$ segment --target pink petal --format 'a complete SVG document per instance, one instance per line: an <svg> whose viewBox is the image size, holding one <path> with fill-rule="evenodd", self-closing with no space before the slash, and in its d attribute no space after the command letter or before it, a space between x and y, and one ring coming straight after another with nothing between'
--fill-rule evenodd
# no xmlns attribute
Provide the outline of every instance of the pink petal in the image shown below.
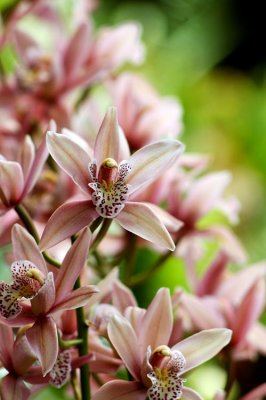
<svg viewBox="0 0 266 400"><path fill-rule="evenodd" d="M1 393L1 400L28 400L29 397L31 393L31 390L27 387L26 386L21 378L17 377L18 378L11 376L13 375L8 375L2 379L1 382L0 395Z"/></svg>
<svg viewBox="0 0 266 400"><path fill-rule="evenodd" d="M91 161L89 154L80 146L78 141L73 140L69 136L49 131L47 134L47 146L49 151L51 155L59 165L74 181L85 193L89 192L88 188L88 184L91 180L89 175L88 166Z"/></svg>
<svg viewBox="0 0 266 400"><path fill-rule="evenodd" d="M0 158L0 186L4 194L7 204L4 205L11 205L16 204L19 199L23 189L24 183L24 179L22 169L19 163L11 161L7 161Z"/></svg>
<svg viewBox="0 0 266 400"><path fill-rule="evenodd" d="M249 330L252 326L257 320L262 312L265 306L265 284L263 279L254 284L248 292L240 305L234 322L233 331L233 337L232 342L235 344L245 340L246 337Z"/></svg>
<svg viewBox="0 0 266 400"><path fill-rule="evenodd" d="M163 209L159 207L155 204L150 203L146 203L149 207L149 208L153 210L154 214L156 214L160 220L166 228L168 230L171 232L175 232L179 230L184 224L183 222L173 216Z"/></svg>
<svg viewBox="0 0 266 400"><path fill-rule="evenodd" d="M89 286L84 286L80 288L73 291L69 294L60 302L55 305L50 311L50 313L54 313L58 311L74 309L80 307L81 307L88 303L89 300L92 295L99 292L99 291L97 287L92 285L87 285Z"/></svg>
<svg viewBox="0 0 266 400"><path fill-rule="evenodd" d="M12 33L13 38L15 46L20 58L22 59L22 62L26 63L28 62L28 58L29 52L33 49L38 49L38 45L31 35L29 35L25 32L16 28L15 28Z"/></svg>
<svg viewBox="0 0 266 400"><path fill-rule="evenodd" d="M14 344L14 348L12 356L13 361L14 369L18 375L24 375L35 361L36 357L31 348L25 335L20 336L22 337L17 337L17 338Z"/></svg>
<svg viewBox="0 0 266 400"><path fill-rule="evenodd" d="M225 322L221 312L219 312L218 303L214 297L213 299L213 303L209 306L207 302L204 301L205 299L187 293L183 293L181 297L182 308L185 314L187 314L190 319L195 327L200 330L204 329L208 329L216 327L221 327L225 326Z"/></svg>
<svg viewBox="0 0 266 400"><path fill-rule="evenodd" d="M125 140L123 132L119 128L117 117L117 112L115 107L111 107L107 112L102 123L99 131L96 138L94 150L94 154L98 168L106 158L112 158L118 162L123 161L119 158L125 144Z"/></svg>
<svg viewBox="0 0 266 400"><path fill-rule="evenodd" d="M108 332L109 338L117 352L123 361L126 367L134 378L138 381L140 378L140 370L142 361L140 355L139 350L139 346L137 338L135 333L132 327L126 318L114 314L108 326Z"/></svg>
<svg viewBox="0 0 266 400"><path fill-rule="evenodd" d="M91 224L98 216L98 215L93 206L91 200L79 200L66 203L59 207L53 214L48 221L39 244L41 250L52 247L53 246L67 238L76 233L86 226Z"/></svg>
<svg viewBox="0 0 266 400"><path fill-rule="evenodd" d="M257 351L265 356L266 354L266 327L260 323L255 323L249 331L247 335L247 341L253 349L257 350Z"/></svg>
<svg viewBox="0 0 266 400"><path fill-rule="evenodd" d="M152 207L149 207L149 203L131 202L127 202L124 208L116 218L120 225L125 229L159 246L163 246L171 250L175 249L174 243L170 235L165 227L161 221L154 212Z"/></svg>
<svg viewBox="0 0 266 400"><path fill-rule="evenodd" d="M143 388L141 384L137 382L131 382L119 380L114 380L105 384L93 395L92 400L145 400L147 392L147 389Z"/></svg>
<svg viewBox="0 0 266 400"><path fill-rule="evenodd" d="M188 197L184 200L182 208L182 212L186 215L197 215L197 218L205 214L213 208L221 197L226 187L229 183L231 179L231 175L226 171L221 171L223 172L209 174L197 180L192 189L189 193Z"/></svg>
<svg viewBox="0 0 266 400"><path fill-rule="evenodd" d="M55 290L53 274L52 272L49 272L45 280L44 284L41 288L36 296L31 300L32 310L35 315L46 314L50 310L53 305L55 301Z"/></svg>
<svg viewBox="0 0 266 400"><path fill-rule="evenodd" d="M146 146L137 151L127 160L132 169L127 178L127 181L130 186L129 191L130 195L140 188L150 183L161 175L176 162L177 158L181 155L184 150L184 145L178 141L169 139L167 140L163 140Z"/></svg>
<svg viewBox="0 0 266 400"><path fill-rule="evenodd" d="M79 26L74 35L70 41L64 55L64 66L66 78L67 80L71 80L78 73L79 69L85 61L88 56L88 42L90 38L91 34L90 24L84 23Z"/></svg>
<svg viewBox="0 0 266 400"><path fill-rule="evenodd" d="M192 389L187 387L183 387L182 400L203 400L203 398L197 392Z"/></svg>
<svg viewBox="0 0 266 400"><path fill-rule="evenodd" d="M25 180L25 184L22 195L21 197L25 197L33 188L43 169L44 164L48 156L48 151L45 138L44 138L41 143L36 153L32 164L27 177Z"/></svg>
<svg viewBox="0 0 266 400"><path fill-rule="evenodd" d="M12 238L13 250L14 256L16 260L30 260L46 277L47 271L47 267L43 257L33 237L27 232L25 228L24 228L18 224L15 224L12 229Z"/></svg>
<svg viewBox="0 0 266 400"><path fill-rule="evenodd" d="M252 265L247 268L236 273L231 276L223 282L221 284L216 293L219 297L223 297L227 298L231 302L236 305L240 304L244 299L247 293L251 288L260 278L264 278L266 274L266 265L265 261L263 261Z"/></svg>
<svg viewBox="0 0 266 400"><path fill-rule="evenodd" d="M89 245L91 240L91 235L88 229L85 229L80 235L76 241L71 247L65 257L57 275L55 283L56 289L56 303L60 302L64 297L66 297L73 288L75 282L86 262L87 258Z"/></svg>
<svg viewBox="0 0 266 400"><path fill-rule="evenodd" d="M141 352L145 355L149 345L153 350L160 345L164 344L168 344L171 334L173 326L173 315L172 310L171 299L169 289L165 288L160 288L157 293L153 300L149 306L142 320L141 325L140 337L139 340L141 344Z"/></svg>
<svg viewBox="0 0 266 400"><path fill-rule="evenodd" d="M115 308L116 307L122 314L128 306L137 306L137 304L134 296L130 289L125 286L121 282L117 281L118 282L114 282L112 290L112 302Z"/></svg>
<svg viewBox="0 0 266 400"><path fill-rule="evenodd" d="M204 330L185 339L172 347L172 350L179 350L184 356L186 360L186 365L182 373L182 374L201 364L215 356L220 350L228 344L231 339L232 331L228 329L222 328Z"/></svg>
<svg viewBox="0 0 266 400"><path fill-rule="evenodd" d="M34 159L35 151L34 144L30 136L28 135L27 134L22 145L19 152L18 159L23 171L24 179L26 180Z"/></svg>
<svg viewBox="0 0 266 400"><path fill-rule="evenodd" d="M43 376L45 376L53 367L56 361L58 353L58 349L57 328L55 323L53 319L48 317L43 317L38 320L31 328L27 330L26 335L28 339L29 343L32 348L41 364L42 368Z"/></svg>
<svg viewBox="0 0 266 400"><path fill-rule="evenodd" d="M12 368L12 362L11 358L13 351L13 343L14 341L12 328L1 323L0 324L0 359L3 364L3 365L7 370L11 370Z"/></svg>

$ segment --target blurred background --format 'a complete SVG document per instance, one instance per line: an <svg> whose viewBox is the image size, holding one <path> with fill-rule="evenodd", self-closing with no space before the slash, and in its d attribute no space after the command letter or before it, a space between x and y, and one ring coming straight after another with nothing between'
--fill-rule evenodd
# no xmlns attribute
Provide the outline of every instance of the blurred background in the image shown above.
<svg viewBox="0 0 266 400"><path fill-rule="evenodd" d="M187 151L209 153L212 158L211 170L221 170L228 169L234 174L230 189L232 193L237 195L242 205L240 225L235 229L247 248L251 262L265 258L266 226L265 200L266 194L266 82L265 77L266 51L263 42L266 32L263 8L263 2L256 0L251 3L246 0L155 0L145 1L109 0L100 2L93 14L96 26L110 25L127 20L138 20L143 28L143 39L146 46L146 62L136 70L142 73L158 90L163 95L173 95L179 97L184 109L184 127L181 139L186 145Z"/></svg>

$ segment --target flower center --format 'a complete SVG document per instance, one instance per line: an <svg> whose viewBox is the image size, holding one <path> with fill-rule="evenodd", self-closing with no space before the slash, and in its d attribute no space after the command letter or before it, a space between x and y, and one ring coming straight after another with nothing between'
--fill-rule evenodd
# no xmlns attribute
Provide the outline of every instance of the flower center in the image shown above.
<svg viewBox="0 0 266 400"><path fill-rule="evenodd" d="M19 261L12 264L11 268L13 281L11 284L0 282L0 315L5 318L10 319L16 317L21 311L21 306L19 302L22 298L31 299L36 296L40 289L44 283L44 278L42 274L34 265L27 261Z"/></svg>
<svg viewBox="0 0 266 400"><path fill-rule="evenodd" d="M113 218L117 216L123 208L128 196L128 186L126 182L126 177L131 169L130 165L126 162L122 162L119 166L113 158L106 158L100 166L98 176L97 175L97 167L95 162L89 163L89 171L93 182L88 185L93 190L92 197L92 201L99 215L105 218Z"/></svg>
<svg viewBox="0 0 266 400"><path fill-rule="evenodd" d="M185 359L182 353L178 351L173 351L166 346L158 346L149 357L148 363L153 370L147 375L153 384L148 390L147 395L150 400L174 400L181 399L183 391L183 385L184 379L179 377L180 373L184 370L185 364Z"/></svg>

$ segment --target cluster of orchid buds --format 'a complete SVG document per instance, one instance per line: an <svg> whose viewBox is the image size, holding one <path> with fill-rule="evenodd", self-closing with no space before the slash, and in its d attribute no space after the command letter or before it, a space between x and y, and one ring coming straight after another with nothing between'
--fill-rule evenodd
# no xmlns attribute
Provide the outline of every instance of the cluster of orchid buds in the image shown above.
<svg viewBox="0 0 266 400"><path fill-rule="evenodd" d="M129 22L112 27L93 29L91 14L96 2L85 0L73 1L70 29L56 2L41 0L22 1L8 5L1 22L0 55L0 242L3 261L0 272L0 400L27 400L48 387L63 388L65 398L80 400L199 400L203 398L200 392L190 387L189 371L213 357L225 375L223 387L217 387L211 395L213 400L239 399L246 400L260 400L266 393L266 384L262 381L243 387L243 362L256 369L256 360L266 354L266 328L259 320L265 306L265 285L266 261L232 271L232 264L242 267L247 260L246 252L230 227L238 221L239 204L236 198L224 195L231 178L227 171L207 173L209 159L205 155L185 153L185 146L177 139L182 129L182 108L177 99L162 97L139 74L120 70L127 62L137 66L144 61L144 48L140 38L142 30L137 23ZM171 275L176 289L157 286L146 307L137 304L135 288L148 285L170 259L172 267ZM27 27L31 17L49 31L51 46L45 46ZM187 285L186 290L179 281L179 271L182 267L185 272ZM144 251L152 256L146 266L138 255ZM199 273L199 267L207 257L203 270ZM9 64L4 63L8 54Z"/></svg>

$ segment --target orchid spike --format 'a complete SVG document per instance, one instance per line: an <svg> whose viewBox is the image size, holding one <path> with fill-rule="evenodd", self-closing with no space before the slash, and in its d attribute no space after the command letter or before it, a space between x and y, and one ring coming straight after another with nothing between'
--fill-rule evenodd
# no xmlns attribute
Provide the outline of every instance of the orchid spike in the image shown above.
<svg viewBox="0 0 266 400"><path fill-rule="evenodd" d="M122 131L118 124L116 108L110 108L103 121L96 139L92 158L92 152L88 145L78 137L75 140L75 133L64 130L62 134L51 131L47 132L47 144L49 152L62 169L67 173L86 195L88 199L64 203L51 217L47 224L40 242L40 249L48 248L77 232L85 226L90 225L98 216L111 219L115 218L123 228L139 236L156 244L173 250L175 246L172 239L160 217L155 211L153 206L148 203L134 202L135 193L148 185L174 163L185 148L179 141L170 139L157 142L146 146L129 156L128 144ZM180 228L180 223L176 219L176 230ZM67 222L64 216L68 215Z"/></svg>

